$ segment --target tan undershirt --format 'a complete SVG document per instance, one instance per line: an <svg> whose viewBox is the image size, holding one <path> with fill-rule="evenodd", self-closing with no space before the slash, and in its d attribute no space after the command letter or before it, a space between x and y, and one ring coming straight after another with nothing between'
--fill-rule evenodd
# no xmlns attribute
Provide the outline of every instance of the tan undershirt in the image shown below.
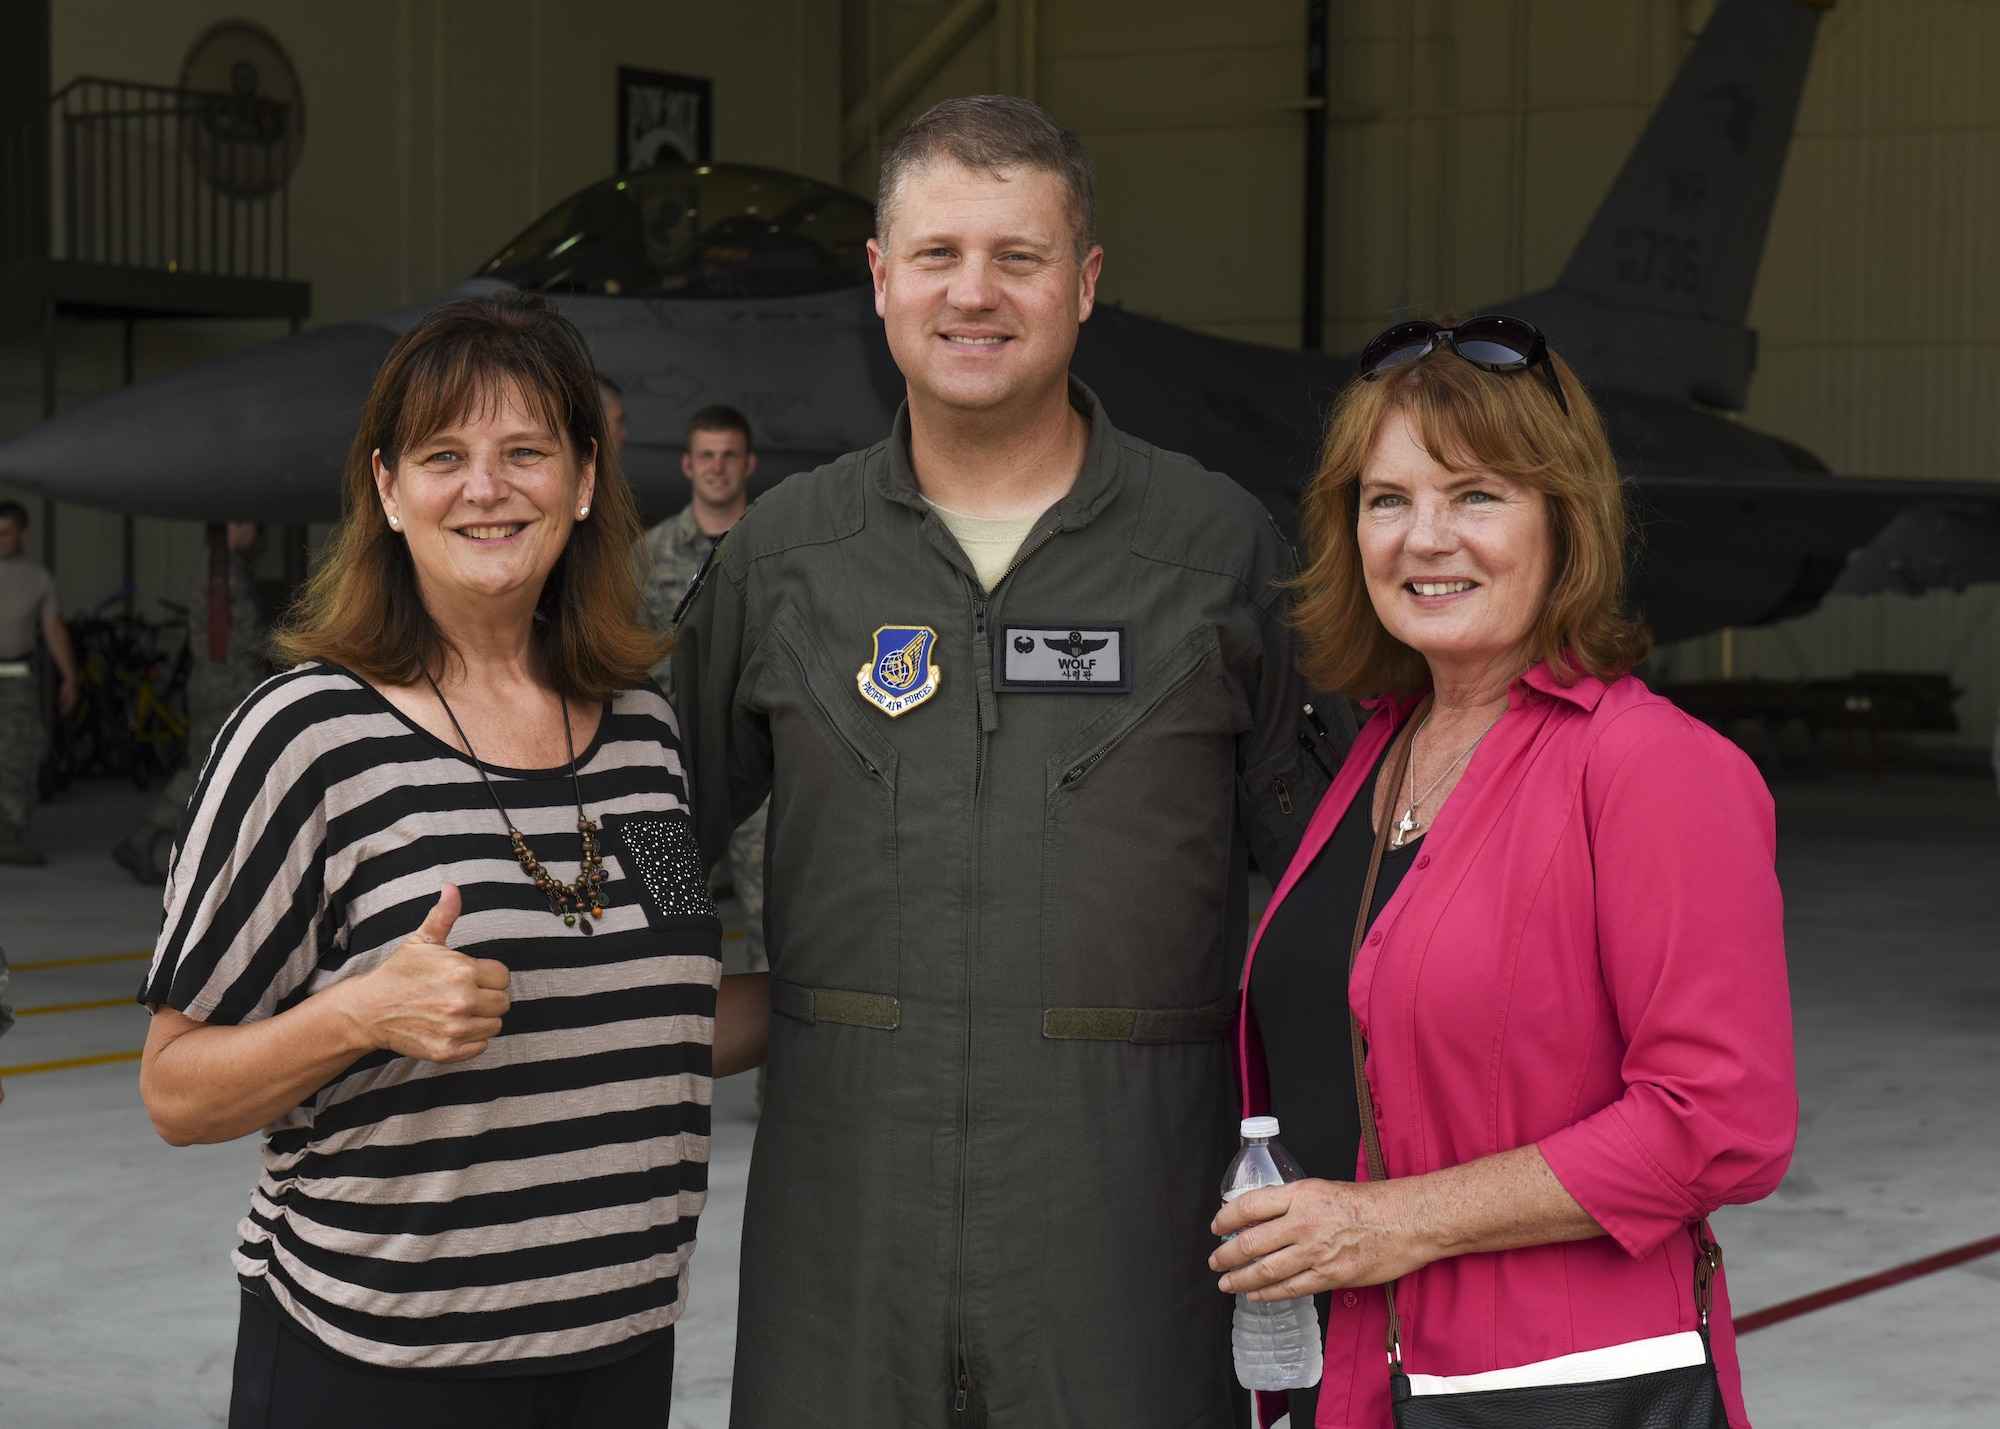
<svg viewBox="0 0 2000 1429"><path fill-rule="evenodd" d="M931 502L930 506L940 517L971 561L982 588L990 592L1004 575L1019 549L1043 513L1017 518L982 518L955 512Z"/></svg>

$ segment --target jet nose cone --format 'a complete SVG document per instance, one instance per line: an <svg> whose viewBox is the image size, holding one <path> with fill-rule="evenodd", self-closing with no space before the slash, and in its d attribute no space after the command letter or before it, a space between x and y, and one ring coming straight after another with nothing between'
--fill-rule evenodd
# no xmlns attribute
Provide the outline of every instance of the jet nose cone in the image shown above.
<svg viewBox="0 0 2000 1429"><path fill-rule="evenodd" d="M0 481L63 500L139 515L189 519L291 522L334 519L340 513L340 471L375 375L398 334L368 323L350 322L268 343L102 396L38 425L0 449Z"/></svg>

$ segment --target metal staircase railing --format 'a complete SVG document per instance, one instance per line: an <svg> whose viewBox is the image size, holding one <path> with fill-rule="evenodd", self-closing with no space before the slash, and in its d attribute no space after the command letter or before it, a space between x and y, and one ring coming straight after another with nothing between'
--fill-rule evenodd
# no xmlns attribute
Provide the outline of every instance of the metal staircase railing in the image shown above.
<svg viewBox="0 0 2000 1429"><path fill-rule="evenodd" d="M31 259L253 279L288 279L289 177L299 146L286 105L253 95L220 94L98 78L79 78L52 95L46 112L0 140L0 270Z"/></svg>

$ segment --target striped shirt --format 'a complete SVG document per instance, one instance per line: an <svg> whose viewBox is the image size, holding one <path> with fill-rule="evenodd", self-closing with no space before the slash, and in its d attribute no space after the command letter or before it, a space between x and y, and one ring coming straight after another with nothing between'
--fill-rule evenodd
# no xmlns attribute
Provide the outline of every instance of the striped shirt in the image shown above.
<svg viewBox="0 0 2000 1429"><path fill-rule="evenodd" d="M310 663L266 682L233 714L207 763L167 887L165 922L141 1000L176 1008L199 1022L236 1025L279 1014L339 980L375 969L417 930L447 880L463 891L450 946L509 966L512 1004L500 1034L473 1060L446 1066L383 1052L366 1055L264 1131L263 1165L234 1259L240 1279L339 1355L389 1369L490 1375L584 1368L634 1352L677 1320L707 1183L711 1056L721 934L692 839L677 729L667 703L654 688L618 692L578 762L585 812L600 824L606 910L588 937L562 923L516 862L498 810L469 758L408 720L371 687L338 667ZM509 815L555 879L574 879L582 853L568 765L538 772L488 768Z"/></svg>

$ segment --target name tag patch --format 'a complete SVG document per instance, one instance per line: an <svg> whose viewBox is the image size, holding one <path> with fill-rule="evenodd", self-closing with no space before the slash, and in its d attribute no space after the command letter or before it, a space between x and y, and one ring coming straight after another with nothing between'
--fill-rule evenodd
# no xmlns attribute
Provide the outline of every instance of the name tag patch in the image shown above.
<svg viewBox="0 0 2000 1429"><path fill-rule="evenodd" d="M1024 692L1123 693L1131 690L1131 657L1129 629L1124 623L1002 624L996 643L995 691Z"/></svg>

